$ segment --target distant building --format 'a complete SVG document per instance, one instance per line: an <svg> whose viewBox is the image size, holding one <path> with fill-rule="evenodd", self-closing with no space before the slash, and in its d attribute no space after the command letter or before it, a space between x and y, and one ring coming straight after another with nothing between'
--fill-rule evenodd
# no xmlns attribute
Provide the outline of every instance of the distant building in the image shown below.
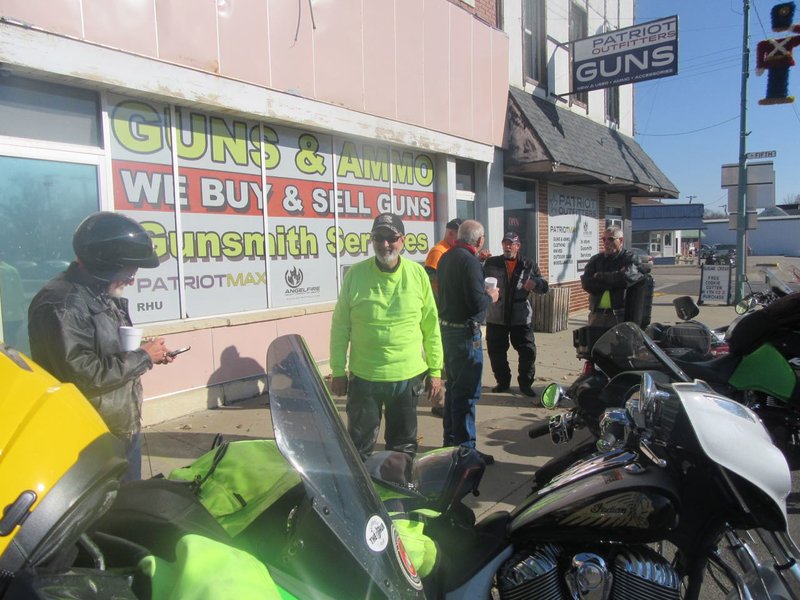
<svg viewBox="0 0 800 600"><path fill-rule="evenodd" d="M704 204L639 204L632 205L631 213L633 236L629 245L643 249L652 255L656 264L673 263L676 256L690 256L692 247L696 249L704 227L703 220Z"/></svg>

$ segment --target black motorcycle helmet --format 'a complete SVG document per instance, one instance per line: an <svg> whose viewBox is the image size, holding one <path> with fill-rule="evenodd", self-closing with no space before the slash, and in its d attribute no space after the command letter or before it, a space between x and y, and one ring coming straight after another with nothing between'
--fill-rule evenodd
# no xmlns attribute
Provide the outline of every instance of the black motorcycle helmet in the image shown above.
<svg viewBox="0 0 800 600"><path fill-rule="evenodd" d="M86 218L77 228L73 237L73 249L76 255L91 274L104 281L112 281L114 275L124 267L153 268L160 264L148 234L138 222L121 214L110 212L97 212Z"/></svg>

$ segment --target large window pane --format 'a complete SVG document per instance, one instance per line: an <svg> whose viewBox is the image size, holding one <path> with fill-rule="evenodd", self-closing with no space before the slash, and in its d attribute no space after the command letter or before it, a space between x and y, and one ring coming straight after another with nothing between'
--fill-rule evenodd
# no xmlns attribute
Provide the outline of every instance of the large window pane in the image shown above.
<svg viewBox="0 0 800 600"><path fill-rule="evenodd" d="M525 77L546 86L546 29L545 6L544 0L524 0L524 15L523 44Z"/></svg>
<svg viewBox="0 0 800 600"><path fill-rule="evenodd" d="M0 156L0 259L3 267L0 273L0 296L4 341L24 351L28 352L27 329L27 308L33 296L52 277L65 269L73 258L72 235L78 224L89 214L98 210L99 204L97 168L93 165Z"/></svg>
<svg viewBox="0 0 800 600"><path fill-rule="evenodd" d="M570 6L569 39L572 41L583 39L588 37L588 18L586 10L581 6L573 2ZM588 92L577 92L573 96L574 100L585 105L588 103Z"/></svg>
<svg viewBox="0 0 800 600"><path fill-rule="evenodd" d="M99 123L99 103L97 93L53 83L8 76L0 78L0 135L90 146L100 146Z"/></svg>

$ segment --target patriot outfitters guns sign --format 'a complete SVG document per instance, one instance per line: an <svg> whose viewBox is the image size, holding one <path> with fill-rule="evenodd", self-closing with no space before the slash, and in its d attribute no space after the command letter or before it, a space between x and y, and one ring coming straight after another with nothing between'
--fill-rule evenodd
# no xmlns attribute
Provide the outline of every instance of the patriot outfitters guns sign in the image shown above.
<svg viewBox="0 0 800 600"><path fill-rule="evenodd" d="M404 257L417 261L424 260L435 236L434 157L402 148L219 115L146 101L110 96L112 173L115 209L139 221L151 235L162 265L154 269L140 270L129 294L132 316L139 323L332 301L337 297L337 274L371 255L370 231L373 218L384 211L402 216L406 230Z"/></svg>
<svg viewBox="0 0 800 600"><path fill-rule="evenodd" d="M678 20L676 15L666 18L608 32L572 42L572 94L582 92L633 83L674 75L678 73Z"/></svg>

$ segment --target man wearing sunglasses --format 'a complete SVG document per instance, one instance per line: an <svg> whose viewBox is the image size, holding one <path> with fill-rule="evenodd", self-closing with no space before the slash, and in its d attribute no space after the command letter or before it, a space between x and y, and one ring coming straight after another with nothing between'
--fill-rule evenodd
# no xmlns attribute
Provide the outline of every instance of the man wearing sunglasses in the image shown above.
<svg viewBox="0 0 800 600"><path fill-rule="evenodd" d="M619 227L613 226L606 229L602 240L604 250L590 258L581 277L582 288L589 294L589 304L590 312L588 322L589 326L609 328L625 320L625 308L626 290L642 281L645 276L640 270L637 259L633 253L623 247L623 234Z"/></svg>
<svg viewBox="0 0 800 600"><path fill-rule="evenodd" d="M377 442L383 410L386 414L385 449L407 453L412 458L417 450L417 402L425 387L432 397L440 390L443 355L436 306L428 275L422 265L401 256L404 244L404 224L398 215L384 213L375 218L371 231L372 245L375 256L352 266L345 275L333 315L330 340L331 390L334 395L347 395L348 431L362 459L368 457Z"/></svg>
<svg viewBox="0 0 800 600"><path fill-rule="evenodd" d="M496 277L500 300L489 308L487 315L486 340L488 354L497 385L491 389L496 393L509 391L512 374L508 360L509 343L518 352L518 381L520 393L533 398L535 393L531 386L535 376L536 345L532 322L533 312L529 297L530 293L544 294L549 290L549 284L542 276L538 265L529 258L520 254L521 241L518 233L511 231L504 234L501 244L503 251L501 256L488 258L484 264L484 275Z"/></svg>
<svg viewBox="0 0 800 600"><path fill-rule="evenodd" d="M124 290L133 283L138 268L153 268L160 265L150 237L139 223L121 214L110 212L99 212L86 217L73 234L73 248L76 258L65 271L51 280L36 294L29 307L28 326L32 358L60 381L73 383L97 409L111 432L127 445L129 466L124 480L141 479L140 417L143 394L140 376L157 364L172 362L163 338L145 342L137 349L128 352L123 349L119 327L132 325Z"/></svg>

